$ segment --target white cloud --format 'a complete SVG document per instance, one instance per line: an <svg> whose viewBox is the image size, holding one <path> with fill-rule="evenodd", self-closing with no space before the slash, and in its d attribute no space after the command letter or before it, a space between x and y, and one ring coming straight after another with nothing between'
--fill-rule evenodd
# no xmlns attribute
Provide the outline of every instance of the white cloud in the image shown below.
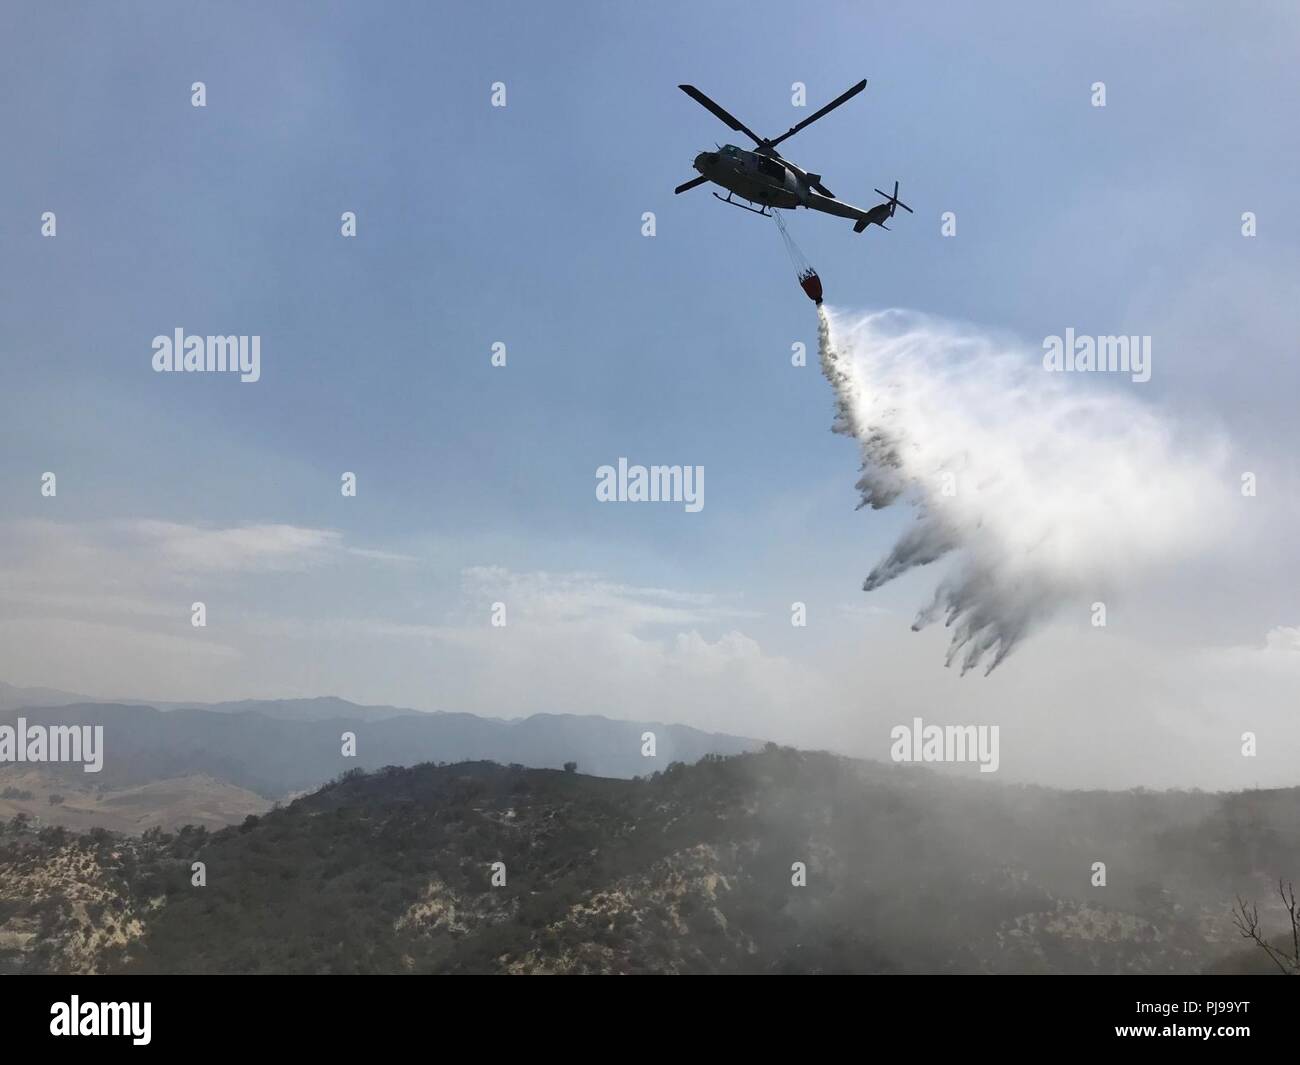
<svg viewBox="0 0 1300 1065"><path fill-rule="evenodd" d="M541 571L520 574L501 567L471 567L463 573L462 589L466 605L478 610L479 605L497 601L506 603L510 619L530 624L554 624L559 622L600 620L630 631L649 626L681 626L754 616L751 612L719 603L713 595L705 592L634 586L613 582L588 572L557 573Z"/></svg>
<svg viewBox="0 0 1300 1065"><path fill-rule="evenodd" d="M1300 626L1278 626L1268 632L1265 638L1265 644L1266 650L1293 654L1300 653Z"/></svg>
<svg viewBox="0 0 1300 1065"><path fill-rule="evenodd" d="M325 563L337 557L342 545L342 536L335 531L299 527L285 524L252 524L222 528L147 520L123 523L121 528L131 543L153 553L162 565L186 572L217 570L231 571L297 569Z"/></svg>
<svg viewBox="0 0 1300 1065"><path fill-rule="evenodd" d="M402 672L436 684L436 695L406 695L405 702L498 716L519 716L535 712L599 713L612 717L680 722L706 729L798 741L798 719L790 710L812 697L829 707L834 702L812 670L762 646L756 638L735 628L739 620L758 617L707 592L625 584L584 572L515 572L503 567L471 567L462 572L459 599L439 618L423 622L372 617L260 620L253 626L264 636L346 645L353 656L393 656ZM491 605L506 603L506 626L491 625ZM404 701L400 695L372 690L367 698Z"/></svg>

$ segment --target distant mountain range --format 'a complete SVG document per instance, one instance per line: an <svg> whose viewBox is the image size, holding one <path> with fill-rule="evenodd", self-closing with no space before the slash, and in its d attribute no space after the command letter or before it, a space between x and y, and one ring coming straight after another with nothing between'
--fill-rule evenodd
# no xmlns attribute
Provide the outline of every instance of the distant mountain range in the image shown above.
<svg viewBox="0 0 1300 1065"><path fill-rule="evenodd" d="M49 701L0 710L0 725L23 717L30 724L104 726L103 770L87 775L79 764L43 766L49 775L83 786L118 789L198 774L273 799L312 789L348 770L480 759L539 768L560 768L572 761L586 774L628 778L664 769L674 761L693 762L707 754L733 754L758 748L760 741L663 723L621 721L595 716L541 714L517 720L486 718L464 713L429 713L388 706L362 706L334 698L194 704L131 705L108 702L56 703L63 694L50 689L3 689L5 701L32 697ZM344 733L355 735L355 757L342 754ZM643 754L645 733L653 733L654 755ZM8 767L0 764L0 789Z"/></svg>
<svg viewBox="0 0 1300 1065"><path fill-rule="evenodd" d="M16 709L62 706L77 704L114 704L147 706L166 711L181 709L200 709L224 713L254 712L279 719L306 721L339 719L360 720L375 720L424 712L419 710L383 705L359 705L334 696L309 698L270 700L243 700L211 703L162 701L144 698L102 698L45 687L19 687L0 681L0 714Z"/></svg>
<svg viewBox="0 0 1300 1065"><path fill-rule="evenodd" d="M67 705L73 703L86 703L98 701L92 697L81 694L62 691L57 689L41 687L18 687L0 680L0 713L26 707L39 707Z"/></svg>
<svg viewBox="0 0 1300 1065"><path fill-rule="evenodd" d="M280 720L291 721L319 721L332 720L375 721L402 716L438 713L442 711L428 712L386 705L361 705L333 696L275 700L246 700L211 703L142 703L166 711L185 709L194 709L220 713L257 713ZM131 700L137 704L143 701Z"/></svg>

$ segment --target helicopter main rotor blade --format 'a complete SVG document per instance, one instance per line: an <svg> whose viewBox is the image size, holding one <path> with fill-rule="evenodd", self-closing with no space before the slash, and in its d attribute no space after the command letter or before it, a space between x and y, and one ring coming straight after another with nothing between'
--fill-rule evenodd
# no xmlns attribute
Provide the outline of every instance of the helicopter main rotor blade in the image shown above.
<svg viewBox="0 0 1300 1065"><path fill-rule="evenodd" d="M700 176L680 185L675 188L674 193L679 194L699 186L709 180L706 176Z"/></svg>
<svg viewBox="0 0 1300 1065"><path fill-rule="evenodd" d="M867 79L863 79L851 88L810 116L792 127L786 132L773 140L764 143L764 147L770 148L775 146L824 116L864 90L867 84Z"/></svg>
<svg viewBox="0 0 1300 1065"><path fill-rule="evenodd" d="M751 130L695 87L683 84L678 86L681 90L712 113L731 129L746 134L759 146L765 142Z"/></svg>

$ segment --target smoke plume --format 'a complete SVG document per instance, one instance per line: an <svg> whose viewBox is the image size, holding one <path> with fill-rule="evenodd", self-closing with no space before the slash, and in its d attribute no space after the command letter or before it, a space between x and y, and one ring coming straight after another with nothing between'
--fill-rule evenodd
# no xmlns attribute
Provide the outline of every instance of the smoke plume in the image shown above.
<svg viewBox="0 0 1300 1065"><path fill-rule="evenodd" d="M1224 499L1221 443L1184 443L1173 426L1124 389L1145 387L1128 383L1103 385L1080 374L1048 373L1038 357L985 334L918 314L894 310L848 318L831 312L819 306L820 365L836 396L834 430L857 439L862 452L861 505L881 509L901 501L915 509L916 522L872 569L862 586L869 592L919 566L953 556L930 601L917 615L914 630L941 618L953 630L946 663L959 661L962 673L983 663L987 675L1036 626L1067 604L1081 616L1142 572L1195 551L1215 535L1215 504Z"/></svg>

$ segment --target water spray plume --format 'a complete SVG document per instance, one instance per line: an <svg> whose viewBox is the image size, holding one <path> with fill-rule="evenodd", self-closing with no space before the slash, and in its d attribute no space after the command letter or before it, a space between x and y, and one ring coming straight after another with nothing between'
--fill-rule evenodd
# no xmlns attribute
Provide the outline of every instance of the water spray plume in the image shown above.
<svg viewBox="0 0 1300 1065"><path fill-rule="evenodd" d="M916 568L952 555L951 564L912 626L917 630L941 618L953 632L946 659L965 672L982 664L986 674L996 668L1030 631L1072 600L1083 610L1150 568L1196 551L1219 535L1215 499L1224 493L1222 442L1187 444L1153 409L1129 395L1063 374L1048 374L1034 355L975 330L902 310L845 317L818 306L821 370L835 392L834 431L856 438L862 451L861 506L879 509L903 501L915 508L916 521L869 573L862 586L869 592Z"/></svg>

